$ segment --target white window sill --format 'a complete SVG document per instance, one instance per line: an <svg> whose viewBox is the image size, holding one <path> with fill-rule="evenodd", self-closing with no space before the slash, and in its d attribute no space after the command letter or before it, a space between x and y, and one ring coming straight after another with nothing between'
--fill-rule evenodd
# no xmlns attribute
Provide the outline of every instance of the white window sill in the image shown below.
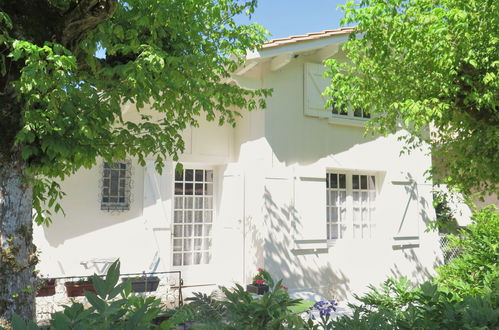
<svg viewBox="0 0 499 330"><path fill-rule="evenodd" d="M318 250L327 249L328 245L326 239L301 239L299 240L295 240L294 242L294 246L292 250Z"/></svg>
<svg viewBox="0 0 499 330"><path fill-rule="evenodd" d="M404 248L419 247L420 245L420 239L418 235L416 236L394 236L393 239L392 246L395 247L400 248Z"/></svg>
<svg viewBox="0 0 499 330"><path fill-rule="evenodd" d="M346 245L357 244L355 245L364 244L379 244L379 242L384 241L381 239L376 237L364 238L354 238L348 237L350 238L343 238L331 239L327 240L327 246L330 247L334 247L340 245Z"/></svg>
<svg viewBox="0 0 499 330"><path fill-rule="evenodd" d="M346 126L355 127L365 127L366 123L367 123L368 119L360 118L355 118L337 115L331 115L333 116L329 118L328 123L334 125Z"/></svg>

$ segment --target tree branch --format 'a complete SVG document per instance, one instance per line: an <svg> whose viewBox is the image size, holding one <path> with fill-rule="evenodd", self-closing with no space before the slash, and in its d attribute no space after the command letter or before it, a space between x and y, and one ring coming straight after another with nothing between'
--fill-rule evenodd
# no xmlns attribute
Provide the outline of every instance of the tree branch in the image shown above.
<svg viewBox="0 0 499 330"><path fill-rule="evenodd" d="M118 5L117 0L82 0L77 5L77 6L70 10L64 15L65 17L64 26L62 31L61 44L72 52L77 57L79 43L87 32L97 27L102 22L112 16L116 10Z"/></svg>

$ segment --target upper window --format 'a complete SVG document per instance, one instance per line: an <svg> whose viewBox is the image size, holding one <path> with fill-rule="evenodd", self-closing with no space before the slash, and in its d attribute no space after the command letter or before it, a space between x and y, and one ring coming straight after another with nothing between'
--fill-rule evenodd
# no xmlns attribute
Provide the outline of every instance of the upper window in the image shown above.
<svg viewBox="0 0 499 330"><path fill-rule="evenodd" d="M213 170L197 169L184 169L183 171L175 173L174 193L173 236L173 266L179 266L205 264L209 263L211 259L212 231L213 213Z"/></svg>
<svg viewBox="0 0 499 330"><path fill-rule="evenodd" d="M357 118L362 119L368 119L370 118L370 114L366 112L362 109L361 108L353 110L351 109L338 109L333 105L331 111L331 112L334 118L336 116L341 118L342 116L346 118L349 117Z"/></svg>
<svg viewBox="0 0 499 330"><path fill-rule="evenodd" d="M327 239L333 239L356 238L373 238L375 230L375 218L374 218L376 194L376 181L374 175L358 174L332 173L327 173L326 184L327 195L326 199L327 205Z"/></svg>
<svg viewBox="0 0 499 330"><path fill-rule="evenodd" d="M305 63L304 72L304 114L308 116L330 119L331 123L355 126L363 126L366 119L370 118L370 115L362 109L353 109L349 108L341 109L336 108L333 104L332 108L326 109L325 106L327 99L323 94L326 88L331 85L331 80L323 77L325 69L324 65L313 63Z"/></svg>
<svg viewBox="0 0 499 330"><path fill-rule="evenodd" d="M131 167L130 162L126 161L111 163L104 162L103 167L102 189L101 206L101 210L112 211L122 211L129 210L130 206L130 193L131 171Z"/></svg>

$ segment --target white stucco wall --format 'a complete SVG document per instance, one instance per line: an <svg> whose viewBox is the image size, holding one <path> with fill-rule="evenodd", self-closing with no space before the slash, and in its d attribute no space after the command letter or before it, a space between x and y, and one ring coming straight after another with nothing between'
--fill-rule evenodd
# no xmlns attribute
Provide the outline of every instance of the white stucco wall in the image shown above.
<svg viewBox="0 0 499 330"><path fill-rule="evenodd" d="M152 158L144 168L132 159L131 209L123 212L100 210L100 202L102 167L102 161L98 161L96 166L89 170L84 169L62 182L62 189L66 194L61 203L66 214L56 214L53 218L53 222L49 227L35 226L34 240L40 252L39 271L46 276L72 276L89 275L102 269L104 265L99 259L113 260L120 257L122 272L163 271L173 270L171 264L172 178L174 165L169 161L161 174L155 172ZM183 134L186 145L186 149L180 160L185 166L204 167L214 170L216 179L215 186L216 219L226 199L222 199L224 167L232 158L233 128L220 126L201 119L200 128L189 128ZM210 267L200 272L200 265L193 271L189 271L188 267L176 267L186 272L184 278L186 284L200 284L213 283L217 277ZM223 222L218 221L215 230L221 230ZM131 119L136 114L130 109L127 114ZM195 276L202 272L204 276Z"/></svg>
<svg viewBox="0 0 499 330"><path fill-rule="evenodd" d="M440 257L436 233L425 233L425 223L434 217L430 191L431 183L425 181L424 174L431 161L424 151L416 151L409 155L400 156L401 145L396 136L380 137L364 137L362 128L333 124L324 119L303 116L304 63L317 60L311 55L299 57L278 71L271 71L267 64L260 65L238 82L249 88L274 88L273 96L267 100L268 110L245 113L235 129L202 121L201 127L184 131L186 149L180 160L187 166L214 169L215 217L211 265L174 267L171 260L173 163L169 162L161 175L154 172L151 164L144 168L133 162L132 204L129 211L112 213L101 211L99 198L101 167L80 171L63 182L63 188L67 194L62 203L67 216L57 215L50 227L36 227L35 242L41 251L39 268L42 274L53 276L85 275L95 271L91 262L86 269L82 262L97 258L120 258L123 272L182 270L185 284L195 286L192 290L212 289L219 285L248 284L258 267L264 267L293 290L307 290L342 299L349 298L353 292L361 292L371 283L377 284L388 276L407 276L420 282L431 274ZM375 175L377 184L376 238L370 239L343 239L313 246L316 250L297 246L296 240L326 239L325 178L327 170ZM415 235L417 239L395 242L394 237ZM128 109L126 116L135 116L133 109Z"/></svg>
<svg viewBox="0 0 499 330"><path fill-rule="evenodd" d="M364 137L363 128L331 124L328 120L304 116L303 105L304 63L315 59L305 56L294 61L275 73L264 67L260 82L262 87L273 88L273 96L268 101L268 110L247 116L236 130L236 146L241 145L236 153L240 166L245 169L246 182L250 182L245 191L246 216L247 240L247 253L246 282L249 282L257 267L265 267L277 278L283 278L286 285L295 290L311 290L330 297L349 298L352 292L363 292L368 284L381 282L388 276L407 276L416 281L423 281L432 273L440 258L437 233L425 233L426 223L434 217L431 193L431 183L425 180L424 172L429 168L431 161L425 151L415 151L409 155L400 155L402 145L395 136L381 137ZM320 250L292 250L296 239L324 239L326 235L325 222L325 177L328 170L377 175L376 239L340 239L321 246ZM416 234L418 239L398 241L402 247L393 239ZM264 125L259 119L264 116Z"/></svg>

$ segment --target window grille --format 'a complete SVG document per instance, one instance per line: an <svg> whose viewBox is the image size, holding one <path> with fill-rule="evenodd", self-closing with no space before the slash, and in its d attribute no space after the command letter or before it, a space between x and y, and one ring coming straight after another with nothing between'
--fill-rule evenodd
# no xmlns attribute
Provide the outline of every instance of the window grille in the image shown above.
<svg viewBox="0 0 499 330"><path fill-rule="evenodd" d="M130 209L131 165L129 161L119 161L121 162L110 163L104 162L103 165L102 183L101 196L101 210L110 211L125 211Z"/></svg>
<svg viewBox="0 0 499 330"><path fill-rule="evenodd" d="M346 230L346 196L347 192L346 187L346 174L331 173L327 173L327 177L326 181L327 187L327 194L326 198L327 204L327 238L332 239L343 238Z"/></svg>
<svg viewBox="0 0 499 330"><path fill-rule="evenodd" d="M183 171L175 173L174 191L173 238L173 266L179 266L209 264L211 259L212 232L213 214L213 170L197 169L184 169Z"/></svg>
<svg viewBox="0 0 499 330"><path fill-rule="evenodd" d="M326 180L326 200L327 216L326 223L327 237L329 240L347 238L370 238L374 237L375 225L374 217L376 194L375 176L371 175L336 173L327 173Z"/></svg>
<svg viewBox="0 0 499 330"><path fill-rule="evenodd" d="M353 238L369 238L373 237L375 228L374 217L376 192L375 187L375 177L370 175L352 175L352 185L353 207Z"/></svg>

